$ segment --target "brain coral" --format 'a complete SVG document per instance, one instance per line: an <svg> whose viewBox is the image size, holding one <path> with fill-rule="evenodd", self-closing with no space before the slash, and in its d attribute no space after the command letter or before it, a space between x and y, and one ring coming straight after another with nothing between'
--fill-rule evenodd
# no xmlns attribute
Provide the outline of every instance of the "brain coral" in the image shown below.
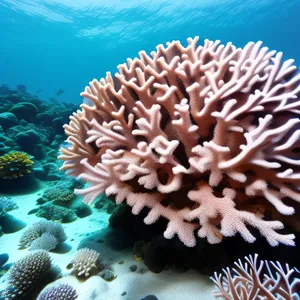
<svg viewBox="0 0 300 300"><path fill-rule="evenodd" d="M149 56L142 50L138 57L118 66L119 72L113 76L109 73L99 81L94 79L81 95L86 99L79 110L71 116L69 125L64 126L71 147L62 149L60 159L64 160L62 170L89 183L88 187L74 191L83 196L86 203L90 203L103 192L114 196L117 205L125 201L132 207L133 214L139 214L144 207L148 207L149 212L144 222L151 225L162 216L169 221L163 236L170 239L176 234L185 245L192 247L196 242L194 231L201 237L206 237L210 243L219 243L222 238L239 234L248 242L254 242L255 238L249 227L255 227L274 246L280 243L294 245L294 235L280 232L283 227L282 216L289 220L299 212L300 194L299 190L300 176L299 148L300 78L292 59L283 61L281 52L271 51L260 42L250 42L243 48L237 48L230 43L223 45L218 41L205 40L203 45L198 45L198 37L188 40L188 46L184 47L179 41L157 46L157 50Z"/></svg>

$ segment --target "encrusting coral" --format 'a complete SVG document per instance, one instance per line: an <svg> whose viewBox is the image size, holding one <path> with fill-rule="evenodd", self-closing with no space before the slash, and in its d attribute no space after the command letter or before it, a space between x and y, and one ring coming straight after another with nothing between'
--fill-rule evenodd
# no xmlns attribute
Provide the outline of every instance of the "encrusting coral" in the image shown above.
<svg viewBox="0 0 300 300"><path fill-rule="evenodd" d="M75 194L70 190L63 189L56 187L53 187L46 189L43 194L43 199L44 197L45 201L57 201L68 202L73 200L75 196Z"/></svg>
<svg viewBox="0 0 300 300"><path fill-rule="evenodd" d="M218 274L215 272L214 277L211 278L220 290L214 293L215 297L229 300L266 299L274 300L277 299L300 299L299 295L300 281L300 272L296 269L292 268L291 269L287 263L284 267L278 262L258 261L258 255L256 254L253 256L245 257L246 262L243 264L241 260L238 260L235 264L234 268L230 269L230 268L223 269L223 274Z"/></svg>
<svg viewBox="0 0 300 300"><path fill-rule="evenodd" d="M19 151L12 151L4 155L0 156L0 178L7 179L9 179L21 177L31 172L34 162L32 161L32 157L27 154L27 153Z"/></svg>
<svg viewBox="0 0 300 300"><path fill-rule="evenodd" d="M71 209L56 205L52 203L47 203L45 204L40 206L36 214L39 217L46 218L44 219L51 220L63 223L67 223L72 222L77 219L77 217L73 210Z"/></svg>
<svg viewBox="0 0 300 300"><path fill-rule="evenodd" d="M59 242L57 238L50 233L49 232L45 232L39 237L33 241L32 242L29 248L29 250L44 250L49 251L54 249L57 247L58 243Z"/></svg>
<svg viewBox="0 0 300 300"><path fill-rule="evenodd" d="M255 238L247 226L256 228L272 246L280 244L294 245L294 235L279 232L284 227L281 216L287 216L290 221L299 211L300 193L298 189L300 181L299 163L300 129L299 108L300 78L292 59L283 62L281 52L271 51L260 42L250 42L243 48L237 48L230 43L223 45L218 41L205 40L203 45L197 45L198 37L188 40L188 46L184 47L179 41L157 46L157 51L148 56L144 51L139 52L139 57L118 66L119 72L112 77L110 73L99 81L93 80L81 95L86 99L79 110L71 116L69 125L64 126L70 146L62 149L59 159L64 160L62 168L69 174L82 179L90 184L86 188L74 190L76 194L84 196L84 202L90 203L104 191L107 195L114 195L117 205L125 201L136 215L145 207L150 210L144 222L151 225L162 216L169 221L163 236L169 239L176 234L186 246L193 247L196 243L194 231L202 238L206 237L210 243L219 243L223 238L240 234L247 242L254 242Z"/></svg>
<svg viewBox="0 0 300 300"><path fill-rule="evenodd" d="M30 247L31 250L36 249L42 249L50 251L56 247L58 243L64 242L67 238L67 237L61 224L46 220L43 220L32 224L32 226L25 230L22 235L19 242L19 249L24 249Z"/></svg>

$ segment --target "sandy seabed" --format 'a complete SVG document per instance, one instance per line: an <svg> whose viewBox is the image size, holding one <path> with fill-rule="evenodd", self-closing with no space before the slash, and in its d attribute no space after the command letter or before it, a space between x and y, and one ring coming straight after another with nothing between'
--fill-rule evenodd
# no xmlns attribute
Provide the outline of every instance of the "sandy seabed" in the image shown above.
<svg viewBox="0 0 300 300"><path fill-rule="evenodd" d="M89 216L81 219L79 218L72 223L62 224L68 237L63 246L64 250L60 253L50 252L52 258L53 264L60 267L64 277L47 286L56 285L63 282L71 285L75 287L79 296L77 300L139 300L148 295L154 295L160 300L206 300L215 299L213 295L214 285L212 281L206 276L192 270L185 272L174 269L167 269L158 274L154 274L149 271L142 261L137 261L133 258L132 249L128 249L120 251L115 250L105 243L105 235L107 235L108 220L110 215L103 211L100 211L93 208L93 213ZM28 215L29 211L37 207L36 200L42 195L43 191L42 189L34 193L20 196L11 196L11 198L19 207L15 210L8 213L12 216L28 224L23 229L11 234L4 234L0 239L0 253L9 253L9 258L8 263L12 263L28 254L29 250L18 250L18 244L22 233L34 223L43 219L33 214ZM74 276L70 276L70 271L65 267L70 263L76 252L79 245L84 246L94 245L92 248L100 252L101 261L112 266L114 273L117 277L112 282L107 282L99 276L93 276L83 282L79 282ZM7 274L0 279L0 290L4 289L7 276ZM137 269L134 273L129 268L133 265L137 265ZM97 243L97 240L103 240L103 243Z"/></svg>

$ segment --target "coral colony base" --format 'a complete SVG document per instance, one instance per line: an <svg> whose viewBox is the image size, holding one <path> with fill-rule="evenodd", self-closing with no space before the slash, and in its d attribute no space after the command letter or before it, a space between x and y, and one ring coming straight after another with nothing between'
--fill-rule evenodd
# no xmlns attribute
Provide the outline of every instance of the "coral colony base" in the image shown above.
<svg viewBox="0 0 300 300"><path fill-rule="evenodd" d="M81 109L72 114L70 124L64 126L70 146L62 149L59 158L65 162L61 169L74 176L83 179L89 186L74 191L83 196L86 203L90 204L103 192L113 196L117 204L124 202L131 206L133 214L139 214L145 206L150 211L144 220L145 224L154 224L161 216L169 221L163 236L169 240L176 235L188 248L196 245L195 230L201 238L206 238L210 244L219 243L224 238L239 234L248 242L254 242L255 238L249 227L256 228L267 240L270 245L275 246L279 244L294 245L294 235L281 232L285 223L299 230L300 174L299 151L300 147L300 99L300 77L292 60L283 61L281 52L271 51L260 42L250 42L243 48L237 48L230 43L223 45L218 41L205 40L203 45L197 46L198 37L188 39L188 46L184 47L177 41L157 46L157 51L148 56L144 51L139 52L139 57L118 66L119 72L113 76L109 73L99 81L93 80L81 95L90 101L81 105Z"/></svg>

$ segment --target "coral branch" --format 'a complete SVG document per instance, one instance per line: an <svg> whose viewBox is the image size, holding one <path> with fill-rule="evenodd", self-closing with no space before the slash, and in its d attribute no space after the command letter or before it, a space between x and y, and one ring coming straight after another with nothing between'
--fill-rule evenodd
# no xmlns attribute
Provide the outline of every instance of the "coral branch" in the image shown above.
<svg viewBox="0 0 300 300"><path fill-rule="evenodd" d="M88 183L87 187L75 192L84 197L85 202L90 203L102 192L113 196L117 204L125 202L132 207L133 214L137 214L146 206L149 211L144 223L152 224L162 217L169 221L163 236L170 238L177 234L184 244L190 247L196 245L195 232L201 237L206 237L210 243L218 243L225 237L240 234L247 242L255 242L255 237L251 229L256 228L272 246L280 244L294 245L294 234L282 234L283 222L288 218L290 224L296 224L299 213L300 193L299 129L300 117L300 77L292 60L283 61L282 52L271 51L260 42L250 42L243 48L237 48L230 43L223 45L218 41L205 40L203 45L197 45L199 38L189 38L186 48L178 40L159 46L149 56L142 50L138 57L118 66L119 72L114 75L107 73L105 78L92 80L81 95L86 98L80 109L70 117L70 124L64 126L70 146L62 149L59 158L64 161L62 169L74 176L78 176ZM265 214L271 210L272 220L265 219ZM245 287L239 287L239 293L247 294ZM229 286L235 283L228 277ZM257 206L262 208L258 213Z"/></svg>

